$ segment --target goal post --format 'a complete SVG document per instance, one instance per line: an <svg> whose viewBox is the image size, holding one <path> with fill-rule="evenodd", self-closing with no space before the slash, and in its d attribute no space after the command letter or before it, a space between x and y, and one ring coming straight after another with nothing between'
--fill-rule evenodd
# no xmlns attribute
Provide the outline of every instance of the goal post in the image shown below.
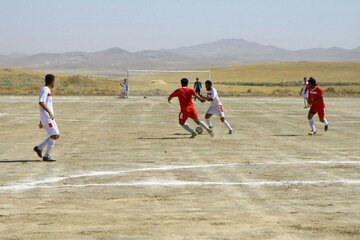
<svg viewBox="0 0 360 240"><path fill-rule="evenodd" d="M130 88L134 89L135 81L139 88L139 84L143 84L145 85L149 82L149 79L156 79L164 77L165 81L160 80L163 84L167 84L167 79L173 79L169 80L173 85L175 76L176 80L176 83L179 84L179 80L184 77L189 79L191 81L198 77L199 79L203 81L207 80L211 80L211 70L158 70L136 69L130 69L126 71L126 75L128 86L128 90L127 95L130 96ZM137 91L132 90L135 94L133 95L141 95L138 93L142 91L137 89ZM144 89L142 94L147 95L149 94ZM173 75L170 78L169 74Z"/></svg>

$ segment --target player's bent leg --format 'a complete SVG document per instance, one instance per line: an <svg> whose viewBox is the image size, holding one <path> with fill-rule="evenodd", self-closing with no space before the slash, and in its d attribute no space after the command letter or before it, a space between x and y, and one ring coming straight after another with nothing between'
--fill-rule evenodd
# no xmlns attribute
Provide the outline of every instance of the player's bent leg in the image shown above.
<svg viewBox="0 0 360 240"><path fill-rule="evenodd" d="M203 121L199 121L196 117L196 119L193 119L195 123L202 127L202 128L206 129L210 136L213 137L214 137L214 133L213 133L212 129L210 129Z"/></svg>
<svg viewBox="0 0 360 240"><path fill-rule="evenodd" d="M183 125L182 123L182 127L191 134L191 137L189 138L194 138L198 135L197 134L188 124L184 123Z"/></svg>
<svg viewBox="0 0 360 240"><path fill-rule="evenodd" d="M307 99L308 98L304 97L304 108L307 108L308 106Z"/></svg>
<svg viewBox="0 0 360 240"><path fill-rule="evenodd" d="M43 158L42 153L43 148L47 145L50 137L47 137L42 143L37 146L36 146L32 149L37 153L38 157Z"/></svg>
<svg viewBox="0 0 360 240"><path fill-rule="evenodd" d="M210 129L214 128L213 127L212 123L211 123L210 119L212 116L212 114L208 113L206 113L205 116L205 120L207 123Z"/></svg>
<svg viewBox="0 0 360 240"><path fill-rule="evenodd" d="M53 135L49 137L53 139L55 140L58 140L60 136L61 135Z"/></svg>
<svg viewBox="0 0 360 240"><path fill-rule="evenodd" d="M191 138L197 137L195 136L197 135L196 132L187 124L186 123L186 122L189 117L187 113L180 112L179 115L179 124L187 131L191 134Z"/></svg>
<svg viewBox="0 0 360 240"><path fill-rule="evenodd" d="M45 154L43 158L43 161L54 161L56 160L52 159L51 155L50 155L55 145L56 140L61 136L58 135L54 135L50 136L47 146L47 149Z"/></svg>
<svg viewBox="0 0 360 240"><path fill-rule="evenodd" d="M317 133L315 125L313 118L313 116L316 114L314 113L309 111L308 116L309 123L311 131L310 130L309 135L315 135Z"/></svg>
<svg viewBox="0 0 360 240"><path fill-rule="evenodd" d="M219 119L222 121L220 122L224 123L224 125L228 128L229 132L227 133L232 134L233 134L233 130L231 126L227 120L226 121L224 117L223 117Z"/></svg>
<svg viewBox="0 0 360 240"><path fill-rule="evenodd" d="M322 109L321 108L318 112L319 118L320 121L324 123L324 131L328 131L329 124L326 118L325 117L325 108Z"/></svg>
<svg viewBox="0 0 360 240"><path fill-rule="evenodd" d="M328 131L329 124L327 120L325 119L327 118L319 118L320 122L323 122L325 124L324 127L324 131Z"/></svg>
<svg viewBox="0 0 360 240"><path fill-rule="evenodd" d="M326 118L323 119L325 124L324 129L324 131L328 131L329 125L329 124Z"/></svg>

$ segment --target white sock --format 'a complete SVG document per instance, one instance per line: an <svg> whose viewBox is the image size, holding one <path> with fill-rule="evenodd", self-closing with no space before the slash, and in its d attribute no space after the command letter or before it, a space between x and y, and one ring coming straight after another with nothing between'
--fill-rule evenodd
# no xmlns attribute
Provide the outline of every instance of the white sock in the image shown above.
<svg viewBox="0 0 360 240"><path fill-rule="evenodd" d="M41 150L46 146L50 138L49 136L48 138L46 138L40 145L36 146Z"/></svg>
<svg viewBox="0 0 360 240"><path fill-rule="evenodd" d="M324 124L327 125L328 125L328 122L326 118L324 118Z"/></svg>
<svg viewBox="0 0 360 240"><path fill-rule="evenodd" d="M206 119L205 119L208 125L208 126L212 126L212 124L210 120L210 118Z"/></svg>
<svg viewBox="0 0 360 240"><path fill-rule="evenodd" d="M192 134L194 133L194 131L189 125L185 123L185 124L181 126L187 131Z"/></svg>
<svg viewBox="0 0 360 240"><path fill-rule="evenodd" d="M313 119L310 119L309 122L311 130L312 131L316 131L315 124Z"/></svg>
<svg viewBox="0 0 360 240"><path fill-rule="evenodd" d="M228 121L227 123L227 120L223 120L225 121L223 122L226 127L230 130L233 130L230 125Z"/></svg>
<svg viewBox="0 0 360 240"><path fill-rule="evenodd" d="M199 125L203 128L207 130L210 130L208 126L202 121L200 121Z"/></svg>
<svg viewBox="0 0 360 240"><path fill-rule="evenodd" d="M50 155L52 150L54 147L56 141L54 139L50 138L49 138L47 146L47 149L45 155L46 156Z"/></svg>

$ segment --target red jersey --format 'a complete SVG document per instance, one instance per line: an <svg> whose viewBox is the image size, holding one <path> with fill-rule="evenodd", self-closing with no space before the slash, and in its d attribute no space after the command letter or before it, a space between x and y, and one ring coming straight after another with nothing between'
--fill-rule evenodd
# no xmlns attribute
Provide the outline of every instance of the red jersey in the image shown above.
<svg viewBox="0 0 360 240"><path fill-rule="evenodd" d="M323 97L323 93L322 89L318 86L316 86L315 89L310 89L308 86L308 99L312 101L312 100L316 100L320 98L321 97ZM321 99L323 100L316 102L315 101L312 105L312 107L325 108L325 106L323 98Z"/></svg>
<svg viewBox="0 0 360 240"><path fill-rule="evenodd" d="M179 88L172 93L169 97L171 99L174 97L178 97L180 105L181 111L182 112L190 112L195 110L195 108L192 101L192 97L196 94L194 89L193 89L186 87L181 87L183 88Z"/></svg>

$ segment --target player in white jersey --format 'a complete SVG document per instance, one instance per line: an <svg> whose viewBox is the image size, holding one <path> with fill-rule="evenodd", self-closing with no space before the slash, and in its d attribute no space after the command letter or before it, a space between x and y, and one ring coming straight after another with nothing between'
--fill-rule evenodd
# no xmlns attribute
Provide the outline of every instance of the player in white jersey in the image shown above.
<svg viewBox="0 0 360 240"><path fill-rule="evenodd" d="M220 100L216 89L212 87L212 83L209 79L205 82L205 86L207 91L207 96L202 98L205 98L206 100L211 102L211 104L205 115L205 119L208 124L210 130L213 126L210 120L211 116L215 115L219 117L222 123L228 128L230 134L234 133L232 128L227 120L225 120L225 116L223 106Z"/></svg>
<svg viewBox="0 0 360 240"><path fill-rule="evenodd" d="M304 108L307 108L308 106L307 100L308 98L308 92L307 88L308 84L307 79L305 76L304 78L300 92L300 96L303 96L304 102Z"/></svg>
<svg viewBox="0 0 360 240"><path fill-rule="evenodd" d="M39 128L43 128L46 130L48 137L39 145L34 147L33 149L37 154L41 158L45 161L54 161L50 155L53 148L54 148L55 142L60 136L59 134L59 130L55 121L53 108L52 97L51 89L55 86L55 76L52 74L47 74L45 77L45 86L42 87L40 91L39 97L40 115L40 119ZM46 151L43 157L42 152L46 145L47 146Z"/></svg>

